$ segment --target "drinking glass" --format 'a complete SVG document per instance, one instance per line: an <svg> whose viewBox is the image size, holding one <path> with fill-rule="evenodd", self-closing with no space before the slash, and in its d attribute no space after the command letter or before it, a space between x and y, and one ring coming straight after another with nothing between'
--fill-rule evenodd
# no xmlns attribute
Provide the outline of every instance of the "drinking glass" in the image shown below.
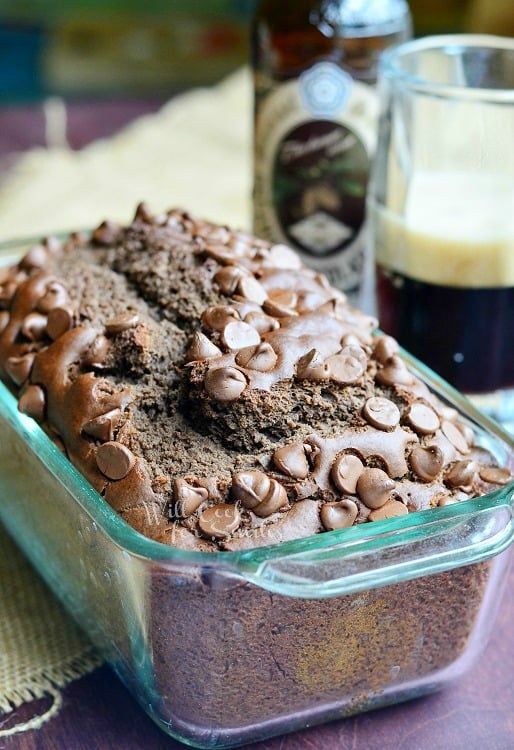
<svg viewBox="0 0 514 750"><path fill-rule="evenodd" d="M514 39L480 35L451 35L424 38L397 46L382 56L378 83L381 108L377 151L369 193L370 245L375 267L376 310L382 329L396 337L403 346L508 427L514 427Z"/></svg>

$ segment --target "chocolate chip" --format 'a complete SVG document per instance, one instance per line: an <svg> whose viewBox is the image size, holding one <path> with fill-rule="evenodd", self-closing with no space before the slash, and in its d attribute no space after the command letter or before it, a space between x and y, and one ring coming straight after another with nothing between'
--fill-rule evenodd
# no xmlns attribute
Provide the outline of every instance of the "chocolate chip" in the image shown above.
<svg viewBox="0 0 514 750"><path fill-rule="evenodd" d="M139 322L139 316L135 313L123 313L109 320L105 324L105 329L108 336L114 336L137 326Z"/></svg>
<svg viewBox="0 0 514 750"><path fill-rule="evenodd" d="M263 313L251 311L245 316L244 321L256 329L260 335L278 329L280 325L276 318L267 315Z"/></svg>
<svg viewBox="0 0 514 750"><path fill-rule="evenodd" d="M377 372L376 379L380 383L388 385L405 385L412 384L414 379L403 361L398 356L392 356L387 361L383 368Z"/></svg>
<svg viewBox="0 0 514 750"><path fill-rule="evenodd" d="M240 366L250 370L254 370L262 372L267 372L273 369L277 361L277 356L271 345L266 342L262 342L254 346L244 347L236 354L236 363Z"/></svg>
<svg viewBox="0 0 514 750"><path fill-rule="evenodd" d="M134 217L134 221L142 221L143 223L152 224L154 220L154 216L146 202L141 202L137 205Z"/></svg>
<svg viewBox="0 0 514 750"><path fill-rule="evenodd" d="M335 461L331 470L331 477L338 490L345 493L355 494L357 486L357 482L364 469L362 461L356 456L352 454L341 454Z"/></svg>
<svg viewBox="0 0 514 750"><path fill-rule="evenodd" d="M229 350L238 350L247 347L256 345L260 343L260 334L250 325L241 321L234 321L226 324L221 332L221 340L224 346Z"/></svg>
<svg viewBox="0 0 514 750"><path fill-rule="evenodd" d="M434 433L440 426L440 421L438 416L432 408L419 401L414 401L406 412L406 418L411 427L418 433L422 435L426 435Z"/></svg>
<svg viewBox="0 0 514 750"><path fill-rule="evenodd" d="M456 425L459 430L462 434L468 446L472 446L474 443L475 437L474 433L472 429L469 425L459 422L457 422Z"/></svg>
<svg viewBox="0 0 514 750"><path fill-rule="evenodd" d="M296 377L299 379L306 379L316 381L329 379L331 372L330 367L323 358L319 351L312 349L298 360L296 370Z"/></svg>
<svg viewBox="0 0 514 750"><path fill-rule="evenodd" d="M444 480L453 488L457 488L467 489L471 488L476 472L477 467L475 462L471 460L456 461L447 473Z"/></svg>
<svg viewBox="0 0 514 750"><path fill-rule="evenodd" d="M203 487L193 486L184 479L180 478L174 481L173 488L174 501L169 510L170 516L174 518L186 518L193 514L208 497L210 493Z"/></svg>
<svg viewBox="0 0 514 750"><path fill-rule="evenodd" d="M215 399L221 401L227 401L236 400L243 392L246 389L247 383L245 375L238 369L231 367L219 367L221 368L212 369L207 372L204 383L205 391Z"/></svg>
<svg viewBox="0 0 514 750"><path fill-rule="evenodd" d="M444 464L444 456L440 448L434 444L430 446L418 446L414 448L410 455L409 461L412 469L417 476L424 481L432 481L440 472Z"/></svg>
<svg viewBox="0 0 514 750"><path fill-rule="evenodd" d="M5 308L9 307L10 303L14 296L17 290L17 284L13 281L8 281L0 285L0 308Z"/></svg>
<svg viewBox="0 0 514 750"><path fill-rule="evenodd" d="M201 320L204 327L212 331L222 331L228 323L235 321L240 321L240 316L236 308L232 306L214 306L209 308L208 308L202 313Z"/></svg>
<svg viewBox="0 0 514 750"><path fill-rule="evenodd" d="M54 255L58 253L62 248L62 242L55 236L50 235L46 237L43 242L43 244L50 253Z"/></svg>
<svg viewBox="0 0 514 750"><path fill-rule="evenodd" d="M315 311L324 303L325 297L323 294L312 291L300 291L298 294L298 301L295 309L302 315Z"/></svg>
<svg viewBox="0 0 514 750"><path fill-rule="evenodd" d="M23 321L21 332L29 341L41 341L45 336L46 332L47 320L46 316L36 312L28 314Z"/></svg>
<svg viewBox="0 0 514 750"><path fill-rule="evenodd" d="M255 470L253 471L239 472L233 476L232 483L232 493L235 499L240 501L244 507L252 509L261 503L269 491L271 479L268 475L260 471Z"/></svg>
<svg viewBox="0 0 514 750"><path fill-rule="evenodd" d="M469 452L469 446L463 434L454 423L448 420L444 420L441 426L442 431L445 436L450 442L460 453L465 454Z"/></svg>
<svg viewBox="0 0 514 750"><path fill-rule="evenodd" d="M60 307L66 304L68 297L65 288L60 284L56 282L52 282L47 286L45 294L37 301L37 310L42 313L47 314L53 309L57 307Z"/></svg>
<svg viewBox="0 0 514 750"><path fill-rule="evenodd" d="M122 233L122 228L116 222L110 221L104 221L93 231L92 236L93 242L99 245L108 246L114 245L121 239Z"/></svg>
<svg viewBox="0 0 514 750"><path fill-rule="evenodd" d="M46 264L48 257L48 251L41 243L31 248L25 255L20 262L19 266L24 269L41 268Z"/></svg>
<svg viewBox="0 0 514 750"><path fill-rule="evenodd" d="M82 430L91 437L102 442L108 442L113 440L114 432L120 421L121 415L121 409L113 409L88 421L83 425Z"/></svg>
<svg viewBox="0 0 514 750"><path fill-rule="evenodd" d="M357 346L362 349L361 342L355 334L345 334L341 340L341 347L352 346Z"/></svg>
<svg viewBox="0 0 514 750"><path fill-rule="evenodd" d="M459 501L455 498L449 495L444 495L442 494L438 496L438 501L437 503L438 507L444 507L448 505L455 504Z"/></svg>
<svg viewBox="0 0 514 750"><path fill-rule="evenodd" d="M268 294L270 302L284 309L293 310L295 309L298 302L298 293L290 289L284 289L278 288L276 289L271 289Z"/></svg>
<svg viewBox="0 0 514 750"><path fill-rule="evenodd" d="M389 336L381 336L377 341L374 347L373 352L376 359L379 363L384 364L392 357L397 354L399 350L399 346L396 340Z"/></svg>
<svg viewBox="0 0 514 750"><path fill-rule="evenodd" d="M484 481L493 484L504 485L508 483L513 479L513 475L507 468L490 466L485 466L480 469L479 474L480 478Z"/></svg>
<svg viewBox="0 0 514 750"><path fill-rule="evenodd" d="M199 360L210 359L221 356L222 352L212 341L200 331L196 331L193 336L190 346L186 352L185 359L186 362L201 361Z"/></svg>
<svg viewBox="0 0 514 750"><path fill-rule="evenodd" d="M239 281L244 273L243 269L240 266L230 265L222 268L214 275L214 280L219 286L222 292L227 295L231 295L235 293Z"/></svg>
<svg viewBox="0 0 514 750"><path fill-rule="evenodd" d="M211 500L218 501L222 501L222 494L218 485L218 477L212 476L205 477L195 478L195 487L202 487L207 490L208 496ZM225 492L225 488L223 488L223 493Z"/></svg>
<svg viewBox="0 0 514 750"><path fill-rule="evenodd" d="M96 336L91 346L82 359L82 363L83 367L103 368L104 363L110 346L106 337L100 334Z"/></svg>
<svg viewBox="0 0 514 750"><path fill-rule="evenodd" d="M74 313L71 307L56 307L51 310L48 315L46 327L46 331L48 335L52 340L56 340L67 331L73 327L74 317Z"/></svg>
<svg viewBox="0 0 514 750"><path fill-rule="evenodd" d="M7 326L9 322L10 318L9 312L5 310L1 310L3 311L0 311L0 334L4 331Z"/></svg>
<svg viewBox="0 0 514 750"><path fill-rule="evenodd" d="M327 531L342 529L352 526L358 514L358 507L356 503L349 498L344 498L342 501L325 503L321 508L320 514L321 522Z"/></svg>
<svg viewBox="0 0 514 750"><path fill-rule="evenodd" d="M171 210L167 212L166 226L176 231L181 234L185 232L185 224L182 213L175 210ZM195 236L197 233L195 228L195 230Z"/></svg>
<svg viewBox="0 0 514 750"><path fill-rule="evenodd" d="M387 502L390 498L391 494L395 487L395 482L382 470L378 468L365 468L357 481L357 491L361 499L368 508L375 509L379 508Z"/></svg>
<svg viewBox="0 0 514 750"><path fill-rule="evenodd" d="M42 388L37 385L31 384L25 389L20 398L18 404L18 410L40 423L44 421L45 415L45 402L46 404L45 394Z"/></svg>
<svg viewBox="0 0 514 750"><path fill-rule="evenodd" d="M234 505L220 503L204 510L199 519L198 524L202 534L208 538L223 539L231 535L239 526L241 522L241 516L238 508Z"/></svg>
<svg viewBox="0 0 514 750"><path fill-rule="evenodd" d="M345 385L355 383L361 378L365 371L365 366L359 359L344 350L341 352L331 356L326 359L326 363L330 369L330 379L337 383Z"/></svg>
<svg viewBox="0 0 514 750"><path fill-rule="evenodd" d="M5 364L5 369L8 374L16 385L20 385L26 381L30 374L35 356L35 353L28 353L21 356L12 356L8 358Z"/></svg>
<svg viewBox="0 0 514 750"><path fill-rule="evenodd" d="M304 445L303 443L294 443L282 447L276 450L273 455L273 461L276 467L282 472L293 478L303 480L309 475L309 465Z"/></svg>
<svg viewBox="0 0 514 750"><path fill-rule="evenodd" d="M257 279L250 275L241 277L237 285L237 291L244 299L255 302L257 304L262 305L268 297L267 292Z"/></svg>
<svg viewBox="0 0 514 750"><path fill-rule="evenodd" d="M383 520L408 514L408 509L402 502L391 499L379 508L371 511L368 516L368 521L376 521Z"/></svg>
<svg viewBox="0 0 514 750"><path fill-rule="evenodd" d="M121 443L113 441L109 441L98 447L96 454L96 460L98 467L103 474L110 479L115 480L123 479L131 470L135 463L135 457L131 451Z"/></svg>
<svg viewBox="0 0 514 750"><path fill-rule="evenodd" d="M365 369L367 367L368 357L362 346L355 344L345 344L340 353L342 355L348 355L353 357L359 361Z"/></svg>
<svg viewBox="0 0 514 750"><path fill-rule="evenodd" d="M365 403L363 407L362 413L367 422L378 429L385 430L390 430L395 428L400 422L400 412L396 404L387 398L379 397L370 397Z"/></svg>
<svg viewBox="0 0 514 750"><path fill-rule="evenodd" d="M240 501L243 506L251 510L257 515L261 517L266 517L275 512L288 502L287 494L283 486L274 479L263 472L259 471L247 471L234 474L232 482L232 493L235 499Z"/></svg>
<svg viewBox="0 0 514 750"><path fill-rule="evenodd" d="M68 251L72 250L78 247L83 246L87 244L89 240L88 236L85 232L81 231L75 231L71 233L64 246L64 250Z"/></svg>
<svg viewBox="0 0 514 750"><path fill-rule="evenodd" d="M207 255L223 265L232 265L237 258L237 255L234 250L224 245L213 242L209 242L204 249Z"/></svg>
<svg viewBox="0 0 514 750"><path fill-rule="evenodd" d="M251 252L253 244L256 240L250 235L243 232L237 232L233 233L229 233L229 236L225 243L234 250L237 255L242 256L246 256Z"/></svg>
<svg viewBox="0 0 514 750"><path fill-rule="evenodd" d="M272 290L274 291L269 293L268 299L262 305L264 311L268 314L277 318L295 317L299 315L294 308L297 300L296 294L292 295L286 294L287 290L279 290L285 293L281 296L278 295L276 290ZM274 297L270 296L274 293Z"/></svg>
<svg viewBox="0 0 514 750"><path fill-rule="evenodd" d="M268 262L275 267L279 268L295 270L301 268L301 262L299 256L292 249L285 245L281 244L276 244L271 247L268 253L266 266Z"/></svg>
<svg viewBox="0 0 514 750"><path fill-rule="evenodd" d="M225 246L229 243L232 238L231 232L224 226L210 225L209 224L205 227L206 231L206 238L211 242L215 243L219 243Z"/></svg>
<svg viewBox="0 0 514 750"><path fill-rule="evenodd" d="M349 323L351 322L360 327L360 323L357 317L352 314L356 312L354 309L349 315L349 309L345 301L337 298L333 298L319 309L319 312L323 312L332 316L339 320L345 320ZM355 331L355 335L357 335L361 338L368 335L363 331L359 332Z"/></svg>

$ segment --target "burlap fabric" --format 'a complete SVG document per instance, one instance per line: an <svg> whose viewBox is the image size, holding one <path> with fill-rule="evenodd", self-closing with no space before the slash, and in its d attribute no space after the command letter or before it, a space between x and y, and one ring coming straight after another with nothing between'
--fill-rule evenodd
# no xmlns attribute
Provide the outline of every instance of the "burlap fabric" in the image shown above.
<svg viewBox="0 0 514 750"><path fill-rule="evenodd" d="M93 669L101 663L101 659L93 647L65 612L0 525L0 737L40 726L58 711L61 702L60 689ZM44 713L33 716L29 721L4 728L6 715L24 702L46 696L51 696L51 705Z"/></svg>

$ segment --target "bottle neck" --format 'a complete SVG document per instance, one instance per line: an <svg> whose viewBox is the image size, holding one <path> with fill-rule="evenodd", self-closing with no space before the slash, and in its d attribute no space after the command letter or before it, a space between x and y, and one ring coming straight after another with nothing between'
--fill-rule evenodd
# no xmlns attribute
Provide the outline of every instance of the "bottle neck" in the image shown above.
<svg viewBox="0 0 514 750"><path fill-rule="evenodd" d="M411 19L409 6L406 0L282 0L262 0L257 5L254 17L254 24L263 23L270 31L285 33L303 29L307 26L315 27L327 37L361 37L393 34L411 25Z"/></svg>
<svg viewBox="0 0 514 750"><path fill-rule="evenodd" d="M408 6L405 0L317 0L284 0L280 3L264 0L257 8L252 29L252 48L254 69L264 71L276 80L285 80L299 75L305 68L322 61L330 61L339 65L355 78L371 84L375 81L378 57L385 48L408 39L411 35L411 24Z"/></svg>
<svg viewBox="0 0 514 750"><path fill-rule="evenodd" d="M411 20L408 3L404 0L323 0L318 5L318 10L312 12L318 14L317 24L321 31L327 35L345 38L389 36L399 33L406 29L410 32Z"/></svg>

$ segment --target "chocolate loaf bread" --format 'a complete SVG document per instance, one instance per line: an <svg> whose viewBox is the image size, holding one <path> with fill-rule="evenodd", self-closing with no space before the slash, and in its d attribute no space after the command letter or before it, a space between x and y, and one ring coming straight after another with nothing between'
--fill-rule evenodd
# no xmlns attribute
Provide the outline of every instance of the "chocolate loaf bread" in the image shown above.
<svg viewBox="0 0 514 750"><path fill-rule="evenodd" d="M325 278L303 267L293 251L195 218L177 209L155 217L142 203L128 228L105 222L88 237L74 235L62 243L50 238L30 250L15 268L0 269L0 374L19 395L19 410L35 418L111 506L138 531L166 544L194 550L238 550L267 545L455 502L488 492L511 479L510 472L474 443L474 434L406 368L394 339L375 333L376 321L349 306L342 293L330 287Z"/></svg>
<svg viewBox="0 0 514 750"><path fill-rule="evenodd" d="M246 550L453 503L487 493L511 480L511 472L480 446L471 427L408 370L394 340L375 332L376 321L356 310L320 276L303 267L291 251L174 211L154 217L143 204L128 228L105 222L89 237L73 235L62 243L50 238L35 247L13 268L0 270L0 375L17 396L20 410L33 417L111 506L138 531L165 544L198 551ZM376 576L357 589L332 589L325 585L351 577L355 548L306 544L300 556L275 549L279 573L313 583L308 597L292 595L288 585L267 591L270 580L246 564L254 555L190 555L160 549L166 559L136 554L114 541L52 481L40 482L41 463L26 460L30 449L12 427L0 452L15 524L28 532L27 554L40 543L59 592L143 705L164 730L198 747L232 746L405 699L439 688L460 674L484 644L508 560L506 555L427 566L436 550L455 551L483 533L483 516L442 524L432 539L430 532L391 538L361 560ZM418 576L403 578L397 551L406 544L404 561L419 558Z"/></svg>

